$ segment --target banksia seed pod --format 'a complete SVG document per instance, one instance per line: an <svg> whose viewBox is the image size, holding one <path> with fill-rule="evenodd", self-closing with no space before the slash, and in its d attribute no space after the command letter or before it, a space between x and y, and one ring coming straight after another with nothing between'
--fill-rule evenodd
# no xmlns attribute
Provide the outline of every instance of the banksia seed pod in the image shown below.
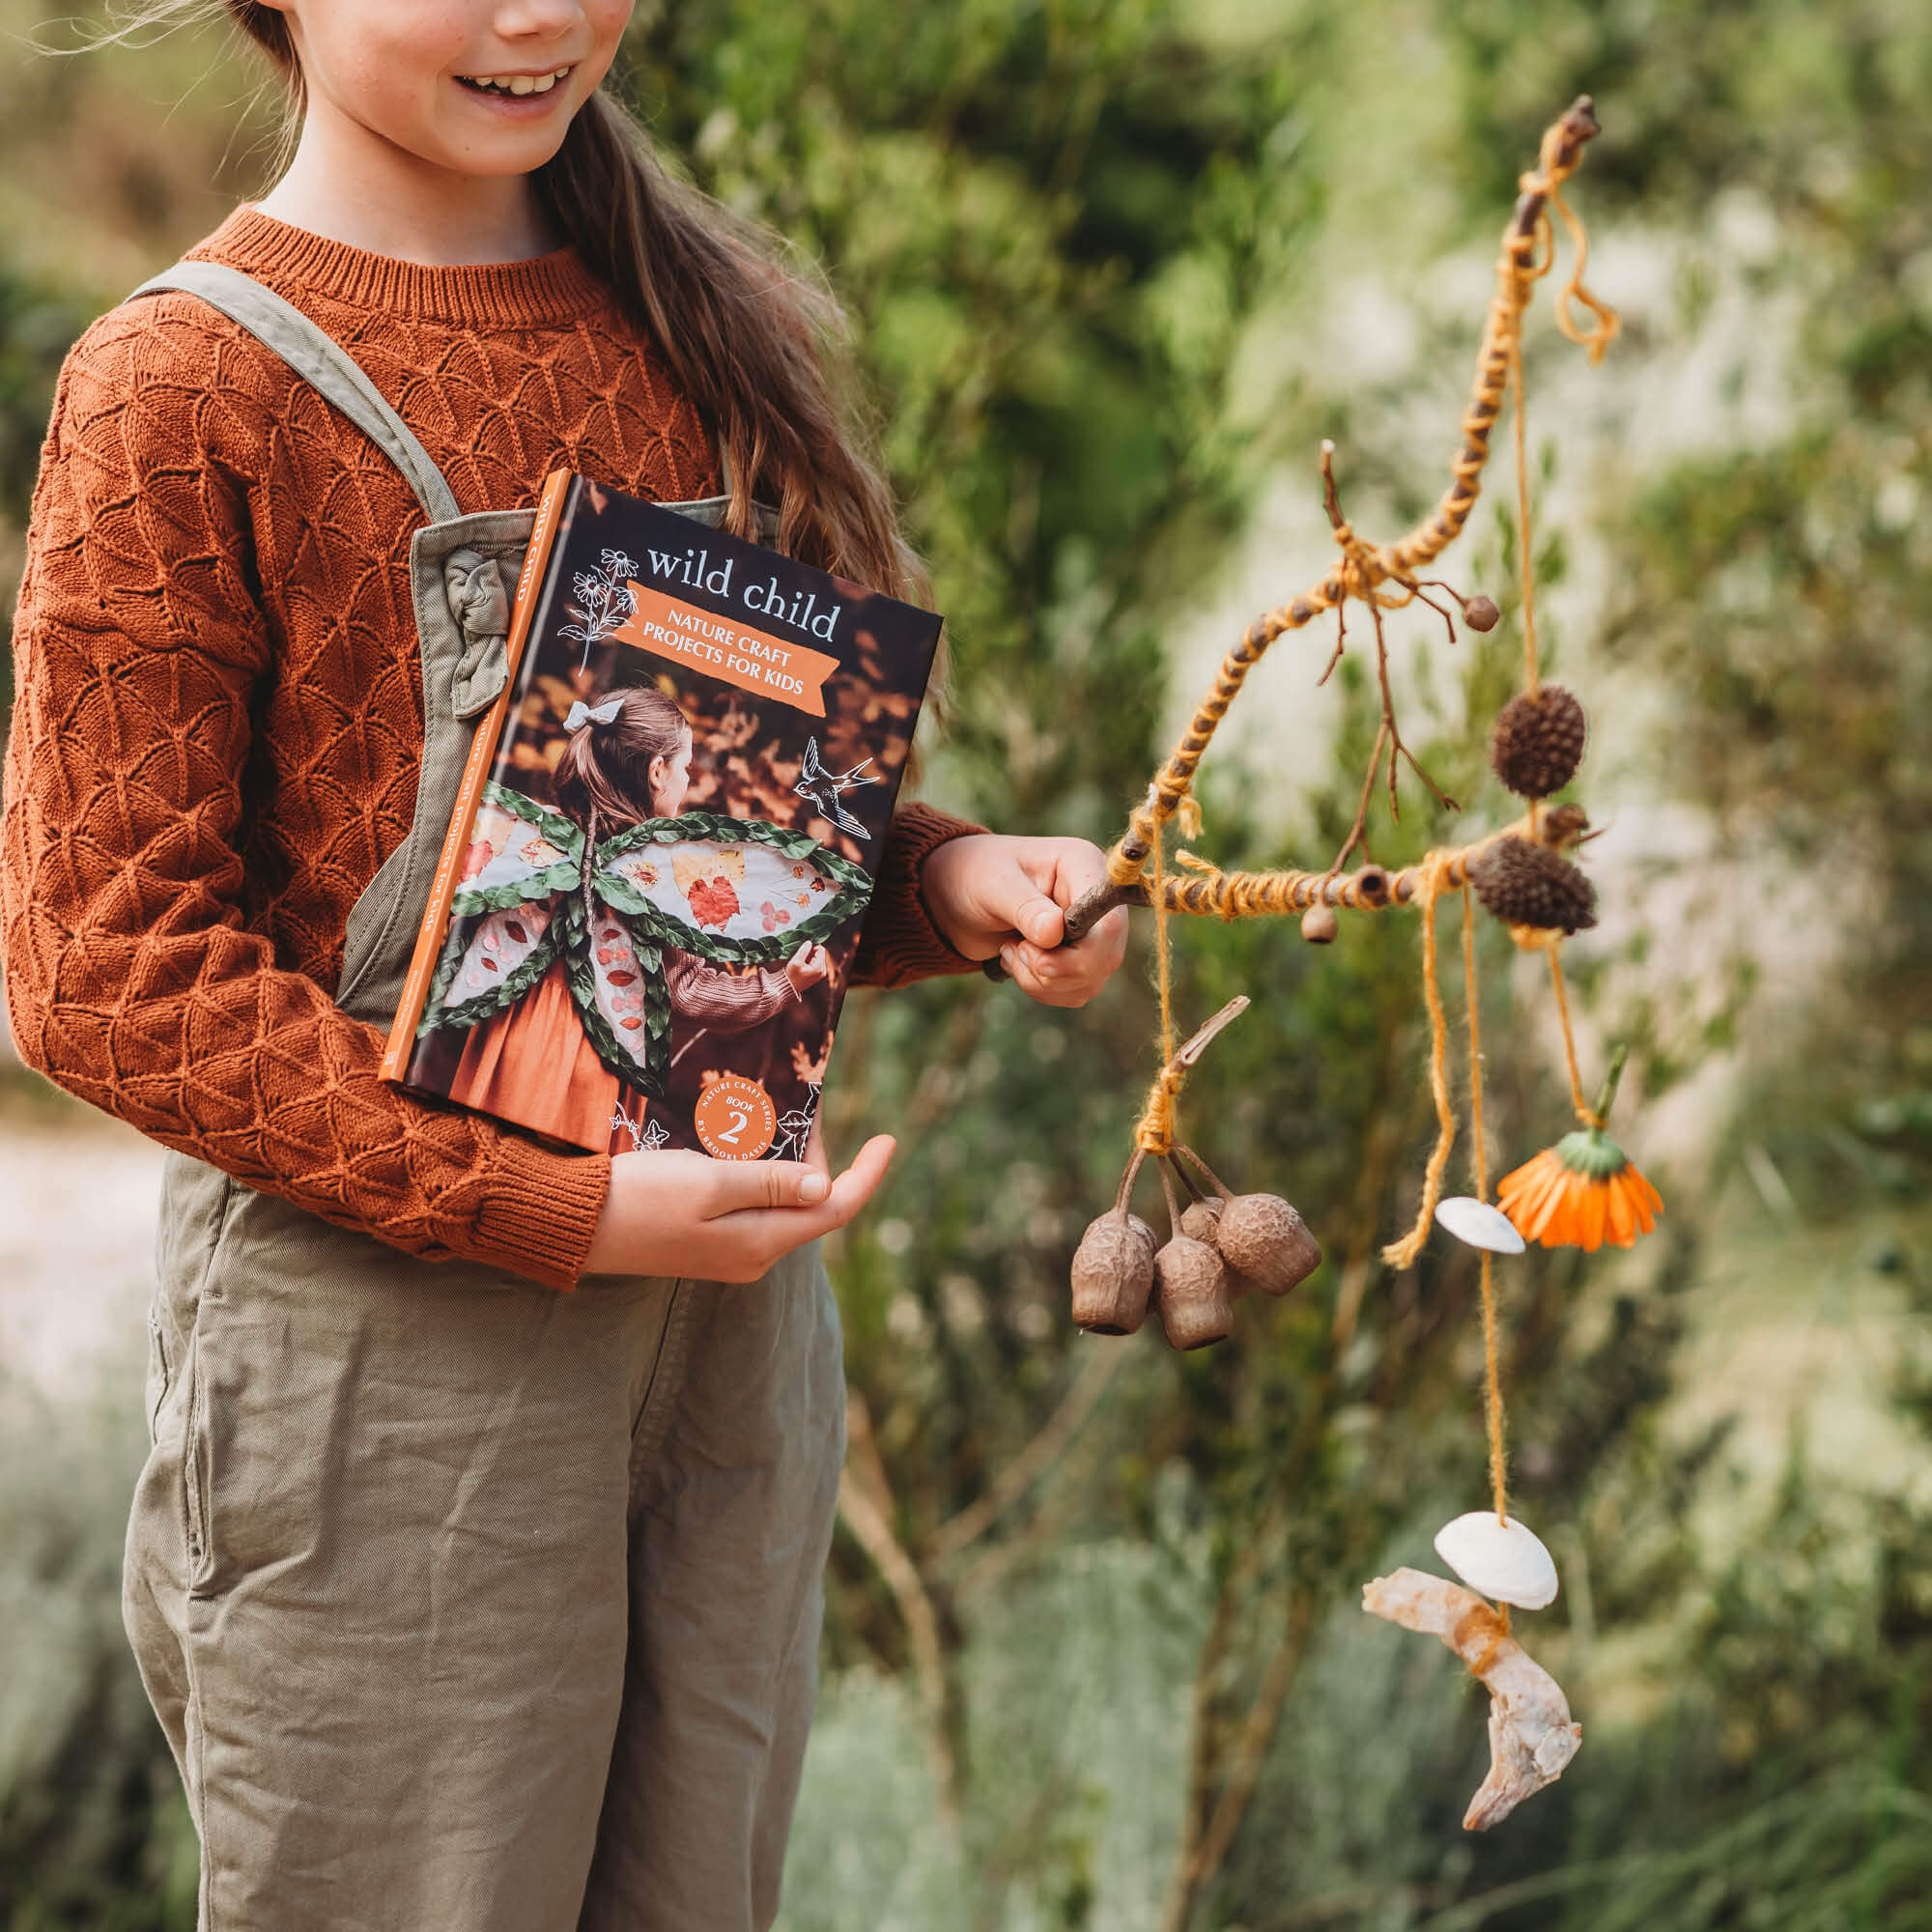
<svg viewBox="0 0 1932 1932"><path fill-rule="evenodd" d="M1261 1193L1236 1196L1225 1204L1220 1218L1217 1245L1226 1264L1275 1296L1288 1293L1318 1266L1321 1258L1321 1248L1294 1208L1280 1197Z"/></svg>
<svg viewBox="0 0 1932 1932"><path fill-rule="evenodd" d="M1155 1254L1153 1268L1155 1281L1154 1300L1167 1339L1178 1350L1191 1350L1227 1337L1233 1327L1233 1306L1226 1268L1214 1248L1184 1235L1177 1235Z"/></svg>
<svg viewBox="0 0 1932 1932"><path fill-rule="evenodd" d="M1494 628L1499 619L1499 610L1493 600L1485 595L1478 595L1467 599L1463 608L1465 620L1471 628L1479 632L1487 632Z"/></svg>
<svg viewBox="0 0 1932 1932"><path fill-rule="evenodd" d="M1595 925L1595 889L1582 871L1553 850L1511 835L1487 847L1469 866L1469 879L1486 910L1509 924L1571 933Z"/></svg>
<svg viewBox="0 0 1932 1932"><path fill-rule="evenodd" d="M1520 796L1539 800L1562 788L1575 776L1584 750L1587 728L1581 704L1568 690L1548 684L1534 696L1522 693L1509 701L1495 720L1489 748L1492 766L1507 788Z"/></svg>
<svg viewBox="0 0 1932 1932"><path fill-rule="evenodd" d="M1153 1265L1156 1241L1152 1229L1138 1217L1117 1208L1090 1223L1074 1255L1071 1271L1073 1320L1080 1327L1101 1334L1129 1334L1143 1323L1153 1283Z"/></svg>

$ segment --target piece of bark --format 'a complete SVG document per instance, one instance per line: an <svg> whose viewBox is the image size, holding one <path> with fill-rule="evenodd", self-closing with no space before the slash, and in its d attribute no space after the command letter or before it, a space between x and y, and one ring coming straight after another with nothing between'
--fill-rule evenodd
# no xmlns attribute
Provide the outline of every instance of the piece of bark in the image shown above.
<svg viewBox="0 0 1932 1932"><path fill-rule="evenodd" d="M1501 1821L1525 1798L1556 1779L1579 1748L1581 1726L1574 1722L1560 1686L1509 1636L1499 1615L1486 1600L1444 1578L1404 1567L1364 1586L1363 1608L1409 1630L1437 1636L1463 1660L1490 1691L1491 1770L1464 1813L1464 1830L1483 1831Z"/></svg>

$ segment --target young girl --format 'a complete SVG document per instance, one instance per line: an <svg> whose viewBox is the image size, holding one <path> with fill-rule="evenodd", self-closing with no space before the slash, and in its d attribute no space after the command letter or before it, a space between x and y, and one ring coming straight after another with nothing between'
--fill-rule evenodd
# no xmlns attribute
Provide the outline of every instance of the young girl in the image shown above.
<svg viewBox="0 0 1932 1932"><path fill-rule="evenodd" d="M499 545L558 466L753 530L753 497L776 504L781 545L896 595L916 587L883 482L846 438L814 347L823 317L802 289L648 162L601 83L627 21L628 0L225 0L301 108L300 143L285 178L190 252L204 289L237 270L272 293L247 325L180 289L128 301L87 331L63 371L37 491L14 639L17 686L1 843L7 997L21 1053L53 1079L167 1144L150 1385L153 1445L130 1520L124 1607L145 1681L179 1761L202 1841L202 1926L483 1932L641 1926L724 1932L771 1923L810 1706L821 1585L841 1458L843 1402L837 1319L816 1245L879 1185L892 1143L871 1141L848 1169L653 1152L572 1157L376 1079L384 1006L413 938L405 917L477 695L441 600L440 556ZM1063 1006L1090 997L1120 958L1118 930L1058 952L1063 909L1102 868L1081 840L1000 838L914 805L895 818L857 974L886 985L999 954L1025 992Z"/></svg>
<svg viewBox="0 0 1932 1932"><path fill-rule="evenodd" d="M559 958L513 1007L469 1028L448 1089L452 1098L506 1118L551 1120L558 1138L618 1151L636 1141L617 1122L642 1119L641 1098L603 1064L585 1036L569 987L567 960ZM554 777L555 803L585 834L585 849L641 819L677 817L689 790L694 741L691 726L672 700L651 687L628 687L589 713L569 736ZM712 965L682 949L665 948L664 966L671 1012L687 1025L673 1033L674 1045L690 1040L696 1028L723 1034L756 1027L826 980L831 961L823 947L806 943L782 965L737 972Z"/></svg>

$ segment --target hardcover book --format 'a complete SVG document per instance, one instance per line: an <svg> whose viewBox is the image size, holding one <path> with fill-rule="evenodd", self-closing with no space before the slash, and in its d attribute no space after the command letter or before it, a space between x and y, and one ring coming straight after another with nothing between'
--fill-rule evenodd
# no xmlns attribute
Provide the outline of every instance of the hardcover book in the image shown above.
<svg viewBox="0 0 1932 1932"><path fill-rule="evenodd" d="M548 481L519 579L508 637L509 683L478 730L382 1068L384 1077L586 1150L697 1149L724 1159L802 1158L814 1119L851 964L939 637L940 617L580 476L559 472ZM445 566L456 609L471 591L455 578L495 569L488 558L458 551Z"/></svg>

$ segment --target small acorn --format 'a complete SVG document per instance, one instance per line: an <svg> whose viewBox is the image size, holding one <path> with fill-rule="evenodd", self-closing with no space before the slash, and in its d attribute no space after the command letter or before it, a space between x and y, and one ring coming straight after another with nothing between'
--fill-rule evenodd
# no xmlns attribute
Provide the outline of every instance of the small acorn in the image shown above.
<svg viewBox="0 0 1932 1932"><path fill-rule="evenodd" d="M1091 1221L1074 1255L1071 1269L1073 1321L1082 1328L1100 1334L1121 1335L1136 1332L1144 1321L1153 1284L1156 1239L1153 1230L1139 1217L1117 1208Z"/></svg>
<svg viewBox="0 0 1932 1932"><path fill-rule="evenodd" d="M1234 1197L1224 1204L1219 1219L1217 1245L1226 1264L1274 1295L1285 1295L1316 1269L1321 1259L1321 1250L1295 1208L1283 1198L1263 1192Z"/></svg>
<svg viewBox="0 0 1932 1932"><path fill-rule="evenodd" d="M1571 933L1595 925L1595 888L1583 872L1559 854L1524 838L1509 835L1489 846L1469 865L1469 878L1481 902L1492 915L1510 924Z"/></svg>
<svg viewBox="0 0 1932 1932"><path fill-rule="evenodd" d="M1314 944L1327 944L1334 941L1339 931L1339 923L1334 909L1324 904L1317 904L1309 907L1301 920L1301 934L1305 941Z"/></svg>
<svg viewBox="0 0 1932 1932"><path fill-rule="evenodd" d="M1233 1302L1226 1269L1219 1254L1208 1244L1182 1234L1175 1236L1153 1258L1154 1300L1168 1342L1179 1350L1191 1350L1225 1338L1233 1327Z"/></svg>
<svg viewBox="0 0 1932 1932"><path fill-rule="evenodd" d="M1468 599L1463 605L1463 616L1471 629L1485 633L1494 628L1499 620L1500 612L1494 601L1486 595L1478 595Z"/></svg>
<svg viewBox="0 0 1932 1932"><path fill-rule="evenodd" d="M1586 717L1578 700L1563 687L1545 684L1534 696L1524 692L1512 698L1498 715L1491 736L1490 758L1493 771L1508 788L1520 796L1538 799L1551 795L1570 781L1580 764L1587 736Z"/></svg>

